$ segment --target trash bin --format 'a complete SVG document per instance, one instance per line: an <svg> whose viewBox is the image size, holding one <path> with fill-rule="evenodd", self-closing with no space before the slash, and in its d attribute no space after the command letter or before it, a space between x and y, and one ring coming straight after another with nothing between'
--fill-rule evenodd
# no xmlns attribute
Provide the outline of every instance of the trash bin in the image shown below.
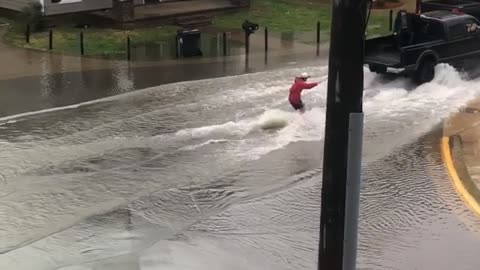
<svg viewBox="0 0 480 270"><path fill-rule="evenodd" d="M203 55L201 49L201 34L199 30L195 29L193 30L179 30L177 33L177 38L179 46L178 45L179 50L179 54L185 57L201 56Z"/></svg>

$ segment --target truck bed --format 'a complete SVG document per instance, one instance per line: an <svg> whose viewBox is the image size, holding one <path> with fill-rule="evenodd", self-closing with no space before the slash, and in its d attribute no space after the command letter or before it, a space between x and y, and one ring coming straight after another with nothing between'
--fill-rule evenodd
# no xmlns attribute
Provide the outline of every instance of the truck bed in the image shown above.
<svg viewBox="0 0 480 270"><path fill-rule="evenodd" d="M400 50L394 46L395 42L392 41L394 37L392 36L387 36L368 40L366 41L365 52L365 57L364 61L368 64L379 64L391 67L397 66L401 64Z"/></svg>

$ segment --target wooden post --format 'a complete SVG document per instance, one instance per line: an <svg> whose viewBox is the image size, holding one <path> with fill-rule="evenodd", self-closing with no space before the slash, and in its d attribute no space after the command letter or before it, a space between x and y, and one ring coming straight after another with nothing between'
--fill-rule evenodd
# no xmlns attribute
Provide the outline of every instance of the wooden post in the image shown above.
<svg viewBox="0 0 480 270"><path fill-rule="evenodd" d="M393 10L390 10L389 13L389 30L392 31L393 27Z"/></svg>
<svg viewBox="0 0 480 270"><path fill-rule="evenodd" d="M268 27L265 27L265 53L269 52L268 51L268 46L269 48L268 43Z"/></svg>
<svg viewBox="0 0 480 270"><path fill-rule="evenodd" d="M358 223L358 217L361 171L361 147L363 132L364 47L365 39L365 25L367 14L367 1L337 0L332 7L331 30L329 60L332 64L328 66L328 80L325 125L320 221L320 242L318 247L319 257L318 270L356 270Z"/></svg>
<svg viewBox="0 0 480 270"><path fill-rule="evenodd" d="M227 37L226 32L223 32L223 55L226 56L227 54Z"/></svg>
<svg viewBox="0 0 480 270"><path fill-rule="evenodd" d="M131 41L130 36L127 36L127 60L130 61L131 59Z"/></svg>
<svg viewBox="0 0 480 270"><path fill-rule="evenodd" d="M175 56L178 60L179 56L179 38L177 33L175 36Z"/></svg>
<svg viewBox="0 0 480 270"><path fill-rule="evenodd" d="M28 23L26 26L25 38L26 36L26 43L30 43L30 39L31 31L30 26Z"/></svg>
<svg viewBox="0 0 480 270"><path fill-rule="evenodd" d="M247 58L249 54L249 38L251 36L247 33L245 33L245 50Z"/></svg>
<svg viewBox="0 0 480 270"><path fill-rule="evenodd" d="M320 22L319 20L317 23L316 43L316 55L319 56L320 50L320 25L321 27Z"/></svg>
<svg viewBox="0 0 480 270"><path fill-rule="evenodd" d="M82 56L83 56L85 51L84 50L84 35L83 31L81 32L80 33L80 51Z"/></svg>
<svg viewBox="0 0 480 270"><path fill-rule="evenodd" d="M50 29L49 34L49 50L53 50L53 30Z"/></svg>

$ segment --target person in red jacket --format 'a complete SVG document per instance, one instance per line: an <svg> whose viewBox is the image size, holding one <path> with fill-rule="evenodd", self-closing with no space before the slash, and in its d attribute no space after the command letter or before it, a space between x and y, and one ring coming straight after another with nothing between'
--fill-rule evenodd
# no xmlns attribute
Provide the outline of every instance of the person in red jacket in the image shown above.
<svg viewBox="0 0 480 270"><path fill-rule="evenodd" d="M294 83L290 88L289 101L292 107L296 110L300 110L300 114L305 112L305 106L301 98L301 92L306 89L310 89L318 85L320 83L307 83L308 78L310 77L308 73L304 72L300 76L295 78Z"/></svg>

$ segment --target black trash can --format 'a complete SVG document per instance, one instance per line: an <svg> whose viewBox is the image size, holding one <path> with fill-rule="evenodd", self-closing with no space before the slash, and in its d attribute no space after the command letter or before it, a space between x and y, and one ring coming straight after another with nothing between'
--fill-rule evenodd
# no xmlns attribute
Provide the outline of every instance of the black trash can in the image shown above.
<svg viewBox="0 0 480 270"><path fill-rule="evenodd" d="M196 29L192 30L177 30L177 37L179 53L181 55L184 57L202 56L203 54L201 50L201 34L199 30Z"/></svg>

